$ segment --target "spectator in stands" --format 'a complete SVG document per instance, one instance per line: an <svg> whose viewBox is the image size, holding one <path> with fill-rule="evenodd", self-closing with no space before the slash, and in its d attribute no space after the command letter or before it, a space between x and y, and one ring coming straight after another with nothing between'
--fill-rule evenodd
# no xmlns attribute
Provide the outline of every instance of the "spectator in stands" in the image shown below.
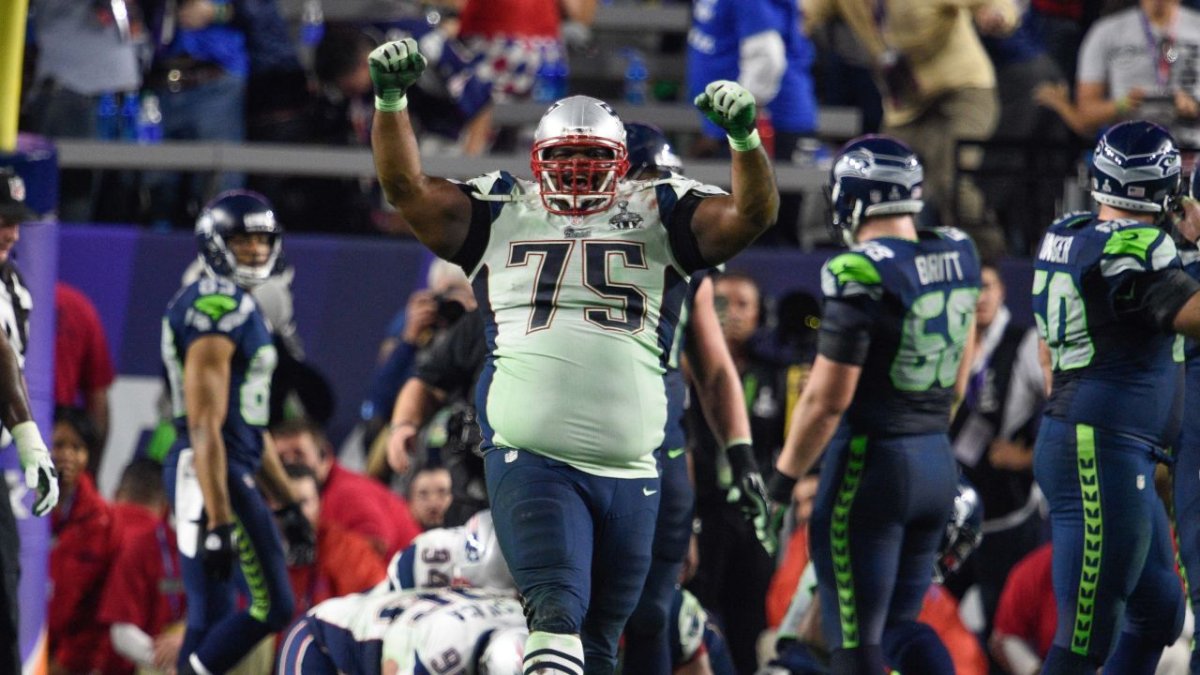
<svg viewBox="0 0 1200 675"><path fill-rule="evenodd" d="M312 471L320 488L322 513L325 519L366 538L379 555L387 557L404 548L421 530L413 519L405 502L377 482L340 466L333 455L331 445L319 427L303 419L287 420L272 428L271 433L279 456L286 465L299 464L306 466Z"/></svg>
<svg viewBox="0 0 1200 675"><path fill-rule="evenodd" d="M57 281L55 288L56 331L55 348L55 405L60 406L82 406L99 434L98 451L89 455L88 471L94 475L98 471L107 435L109 419L108 391L115 378L114 368L110 355L103 325L91 300L80 290L62 281Z"/></svg>
<svg viewBox="0 0 1200 675"><path fill-rule="evenodd" d="M768 153L781 162L813 161L820 145L813 139L817 125L817 103L810 72L814 55L813 45L801 31L798 3L793 0L698 0L693 6L692 25L688 35L687 82L689 99L698 96L713 77L736 81L754 95L760 112L759 124L774 141L765 141ZM779 221L782 225L767 232L755 242L762 246L783 243L799 245L800 195L787 195L781 200ZM709 154L714 150L727 157L728 152L723 130L706 117L701 126L706 143L700 143L699 154Z"/></svg>
<svg viewBox="0 0 1200 675"><path fill-rule="evenodd" d="M766 626L765 601L775 562L759 543L753 523L748 522L737 505L727 500L732 471L699 406L691 406L687 413L691 435L696 501L695 513L700 522L698 569L688 588L722 625L738 672L753 672L757 666L755 644ZM789 366L763 357L754 347L754 339L765 320L762 295L754 279L741 273L726 273L715 278L714 303L724 336L740 379L750 423L756 462L759 467L773 466L784 439L789 396L799 394L798 383L789 381Z"/></svg>
<svg viewBox="0 0 1200 675"><path fill-rule="evenodd" d="M884 98L884 131L909 144L921 157L925 170L925 199L935 201L942 224L959 226L997 246L1003 241L1001 235L987 219L981 194L967 181L959 181L959 194L954 194L957 140L986 140L994 131L999 112L994 71L977 34L1004 35L1017 25L1017 10L1012 0L893 0L875 5L850 0L802 0L807 30L839 17L847 23L871 55ZM969 167L978 165L978 157L965 162Z"/></svg>
<svg viewBox="0 0 1200 675"><path fill-rule="evenodd" d="M123 502L138 504L143 512L152 516L143 527L130 528L126 519L121 527L121 537L117 543L111 570L104 587L97 619L109 628L109 636L118 658L123 659L126 672L133 672L130 663L141 668L170 672L175 666L183 639L183 626L186 610L174 529L167 517L167 505L160 464L145 458L136 458L125 468L113 510L121 510Z"/></svg>
<svg viewBox="0 0 1200 675"><path fill-rule="evenodd" d="M251 71L251 49L260 46L254 41L264 35L279 35L275 0L142 0L143 11L149 28L154 57L145 84L158 96L161 108L163 138L170 140L199 140L238 143L246 138L246 83ZM155 172L146 175L145 182L150 191L150 218L156 222L191 221L210 195L207 176L197 175L184 182L180 174ZM215 192L243 186L245 175L226 171L220 176Z"/></svg>
<svg viewBox="0 0 1200 675"><path fill-rule="evenodd" d="M315 560L309 564L299 565L289 561L288 574L296 604L293 620L326 599L368 590L386 578L386 564L384 559L366 538L339 525L327 518L321 519L322 507L317 478L312 469L304 464L288 464L286 469L293 491L305 516L317 533L317 547Z"/></svg>
<svg viewBox="0 0 1200 675"><path fill-rule="evenodd" d="M54 138L101 138L103 134L99 124L98 103L102 95L135 96L142 84L138 53L142 29L137 1L115 0L108 2L82 2L78 0L35 0L31 4L30 20L34 42L38 48L33 86L25 107L28 130ZM89 222L93 216L93 203L98 194L98 173L91 171L67 171L61 178L58 211L61 219L68 222ZM114 109L113 124L119 120ZM115 128L103 133L117 133Z"/></svg>
<svg viewBox="0 0 1200 675"><path fill-rule="evenodd" d="M367 454L377 459L368 463L368 473L385 479L390 475L380 450L373 450L387 442L386 434L381 435L393 410L399 392L412 373L419 352L432 343L436 335L447 330L465 314L474 310L477 305L473 291L462 269L454 264L438 259L431 264L426 279L426 288L416 291L409 296L405 309L394 316L379 349L376 368L372 376L367 399L362 403L361 413L368 445Z"/></svg>
<svg viewBox="0 0 1200 675"><path fill-rule="evenodd" d="M408 496L410 508L416 519L424 530L444 527L447 513L453 501L451 473L442 465L426 465L417 470L409 482Z"/></svg>
<svg viewBox="0 0 1200 675"><path fill-rule="evenodd" d="M56 412L51 451L52 457L58 469L61 500L52 512L51 525L54 541L50 554L50 577L54 587L49 600L48 629L51 672L62 675L120 672L113 659L108 628L98 620L99 605L114 553L115 538L112 508L99 494L87 470L88 454L98 451L98 432L82 410L60 407Z"/></svg>
<svg viewBox="0 0 1200 675"><path fill-rule="evenodd" d="M1035 485L1032 467L1034 441L1046 395L1046 384L1039 357L1039 342L1035 329L1015 323L1005 303L1005 288L996 262L985 257L981 265L981 290L977 301L974 357L962 404L957 408L950 429L951 442L964 475L978 490L983 508L984 535L977 553L969 558L959 570L945 580L948 588L961 598L971 585L979 585L987 636L1005 581L1012 567L1047 538L1039 507L1045 502Z"/></svg>
<svg viewBox="0 0 1200 675"><path fill-rule="evenodd" d="M1066 84L1043 85L1035 92L1039 102L1057 112L1072 130L1088 138L1111 124L1133 118L1150 120L1167 127L1182 148L1200 148L1200 43L1200 12L1181 5L1180 0L1141 0L1138 4L1097 21L1088 32L1079 53L1075 104L1071 102Z"/></svg>

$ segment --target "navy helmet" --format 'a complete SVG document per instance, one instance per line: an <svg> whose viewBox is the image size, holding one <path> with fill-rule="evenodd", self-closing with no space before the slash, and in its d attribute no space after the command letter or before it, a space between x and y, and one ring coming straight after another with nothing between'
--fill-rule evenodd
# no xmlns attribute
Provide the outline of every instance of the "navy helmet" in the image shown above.
<svg viewBox="0 0 1200 675"><path fill-rule="evenodd" d="M282 228L275 218L271 205L263 195L249 190L233 190L219 194L205 206L196 223L195 232L201 257L211 274L231 279L240 286L253 288L284 269L285 265L282 254ZM240 265L228 243L232 235L266 233L270 242L270 253L266 261L259 265Z"/></svg>
<svg viewBox="0 0 1200 675"><path fill-rule="evenodd" d="M1181 158L1177 145L1168 131L1157 124L1140 120L1131 120L1112 126L1101 137L1095 149L1091 166L1092 196L1098 203L1128 211L1150 213L1167 213L1172 207L1171 202L1177 195L1181 181Z"/></svg>
<svg viewBox="0 0 1200 675"><path fill-rule="evenodd" d="M934 575L935 580L940 582L949 574L959 569L963 563L979 545L983 536L982 526L984 514L979 494L970 481L960 475L952 513L946 525L935 566Z"/></svg>
<svg viewBox="0 0 1200 675"><path fill-rule="evenodd" d="M843 147L833 163L830 185L830 197L832 209L830 236L849 245L854 245L856 231L866 217L919 213L923 207L922 194L923 168L915 152L901 141L882 135L866 135L853 140Z"/></svg>
<svg viewBox="0 0 1200 675"><path fill-rule="evenodd" d="M683 165L668 139L660 129L652 125L638 122L625 123L629 168L626 175L637 179L642 171L648 170L657 177L666 177L673 173L683 173Z"/></svg>

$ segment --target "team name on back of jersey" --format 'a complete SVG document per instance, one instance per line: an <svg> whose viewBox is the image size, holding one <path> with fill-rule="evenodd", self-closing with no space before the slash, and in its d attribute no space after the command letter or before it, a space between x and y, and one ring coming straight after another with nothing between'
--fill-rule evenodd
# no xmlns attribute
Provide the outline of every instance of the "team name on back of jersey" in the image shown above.
<svg viewBox="0 0 1200 675"><path fill-rule="evenodd" d="M1057 235L1048 232L1043 240L1041 248L1038 255L1038 259L1047 262L1064 264L1068 262L1071 246L1074 240L1073 237Z"/></svg>
<svg viewBox="0 0 1200 675"><path fill-rule="evenodd" d="M949 251L916 256L914 260L919 280L922 285L952 281L962 281L964 277L958 251Z"/></svg>

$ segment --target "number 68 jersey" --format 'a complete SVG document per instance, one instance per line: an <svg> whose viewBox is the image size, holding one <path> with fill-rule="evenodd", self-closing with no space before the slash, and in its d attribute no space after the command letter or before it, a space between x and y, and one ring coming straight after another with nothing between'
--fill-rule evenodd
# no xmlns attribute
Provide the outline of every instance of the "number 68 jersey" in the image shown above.
<svg viewBox="0 0 1200 675"><path fill-rule="evenodd" d="M474 205L468 238L454 260L470 275L485 321L489 353L477 387L476 402L485 447L523 448L556 459L590 474L624 478L652 477L657 475L652 453L662 442L667 410L664 375L692 272L705 267L690 227L692 216L701 199L724 192L684 178L623 182L609 210L580 218L548 214L533 184L502 172L479 177L462 186Z"/></svg>
<svg viewBox="0 0 1200 675"><path fill-rule="evenodd" d="M1178 426L1180 381L1184 342L1170 331L1171 321L1188 296L1175 293L1170 287L1176 274L1183 275L1177 248L1168 233L1150 224L1131 220L1100 221L1092 213L1075 213L1062 217L1050 226L1040 245L1034 268L1033 308L1039 332L1049 348L1054 382L1046 414L1069 424L1084 424L1131 435L1161 447L1171 444Z"/></svg>
<svg viewBox="0 0 1200 675"><path fill-rule="evenodd" d="M260 463L263 444L262 430L268 423L270 381L278 358L270 333L253 296L227 279L206 275L179 291L169 304L162 322L161 356L168 377L177 438L176 447L188 447L188 430L183 392L183 369L188 348L199 338L208 335L221 335L234 342L235 350L230 367L230 387L227 413L222 432L228 458L256 470Z"/></svg>
<svg viewBox="0 0 1200 675"><path fill-rule="evenodd" d="M891 237L868 240L829 260L822 270L822 291L826 300L819 335L819 354L834 361L862 366L861 378L843 421L855 433L879 437L947 432L958 369L964 352L980 286L980 269L975 247L967 235L951 227L932 231L920 230L916 241Z"/></svg>

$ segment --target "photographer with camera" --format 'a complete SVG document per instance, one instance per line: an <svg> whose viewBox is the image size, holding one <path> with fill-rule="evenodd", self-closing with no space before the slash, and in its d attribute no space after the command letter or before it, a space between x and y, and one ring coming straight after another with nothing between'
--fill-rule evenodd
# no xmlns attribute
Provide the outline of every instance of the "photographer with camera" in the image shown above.
<svg viewBox="0 0 1200 675"><path fill-rule="evenodd" d="M387 442L386 430L389 417L401 388L411 375L419 352L431 344L434 338L454 324L466 313L477 308L474 294L461 268L441 260L433 262L428 272L426 288L414 292L409 297L404 310L394 318L380 347L376 368L372 376L367 398L362 404L361 415L365 425L364 443L368 460L368 472L386 482L391 475L385 461L373 462L369 458L382 453L374 447Z"/></svg>

